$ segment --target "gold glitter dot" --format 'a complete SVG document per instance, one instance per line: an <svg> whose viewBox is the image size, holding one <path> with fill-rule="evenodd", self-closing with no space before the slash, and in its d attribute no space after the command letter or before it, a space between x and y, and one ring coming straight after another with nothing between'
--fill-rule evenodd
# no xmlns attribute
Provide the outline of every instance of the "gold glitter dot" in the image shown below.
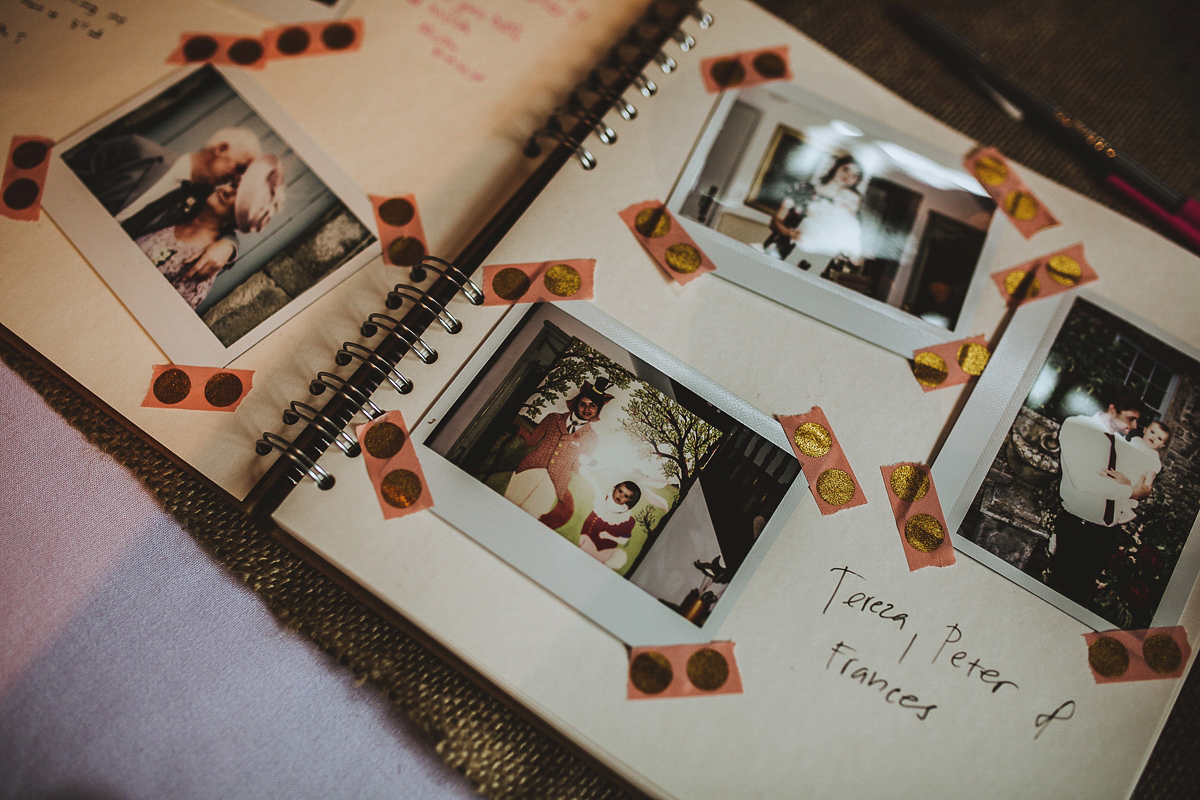
<svg viewBox="0 0 1200 800"><path fill-rule="evenodd" d="M499 271L492 279L492 288L495 294L502 299L509 301L516 301L526 293L530 286L529 277L520 269L513 267L509 267Z"/></svg>
<svg viewBox="0 0 1200 800"><path fill-rule="evenodd" d="M923 351L914 355L913 373L920 384L927 386L938 386L945 381L948 375L948 370L945 360L933 352Z"/></svg>
<svg viewBox="0 0 1200 800"><path fill-rule="evenodd" d="M715 691L725 684L728 679L730 671L726 658L718 651L712 648L704 647L693 653L687 661L686 670L687 677L695 687L704 691Z"/></svg>
<svg viewBox="0 0 1200 800"><path fill-rule="evenodd" d="M375 424L365 434L363 440L364 447L370 455L380 459L388 459L400 452L406 440L405 433L401 427L391 422L384 421Z"/></svg>
<svg viewBox="0 0 1200 800"><path fill-rule="evenodd" d="M390 262L397 266L415 266L426 254L424 244L416 237L402 236L389 243L387 250Z"/></svg>
<svg viewBox="0 0 1200 800"><path fill-rule="evenodd" d="M843 505L852 499L856 489L854 481L848 473L836 468L826 470L819 475L816 482L818 494L828 504L838 506Z"/></svg>
<svg viewBox="0 0 1200 800"><path fill-rule="evenodd" d="M566 264L558 264L549 268L545 274L543 282L546 289L551 293L560 297L569 297L579 292L582 287L582 277L576 269Z"/></svg>
<svg viewBox="0 0 1200 800"><path fill-rule="evenodd" d="M929 475L924 469L911 465L901 465L894 470L890 478L890 485L895 495L900 499L907 502L912 502L923 498L926 494L930 484Z"/></svg>
<svg viewBox="0 0 1200 800"><path fill-rule="evenodd" d="M986 346L973 342L971 342L960 346L957 352L957 360L960 366L968 375L977 376L981 375L989 360L990 355Z"/></svg>
<svg viewBox="0 0 1200 800"><path fill-rule="evenodd" d="M752 64L754 68L759 74L765 78L779 78L784 76L787 71L787 64L783 57L774 52L766 52L758 55L754 58Z"/></svg>
<svg viewBox="0 0 1200 800"><path fill-rule="evenodd" d="M1173 637L1164 633L1158 633L1147 636L1142 645L1143 657L1149 667L1156 673L1165 675L1173 673L1181 666L1183 659L1183 654L1178 644Z"/></svg>
<svg viewBox="0 0 1200 800"><path fill-rule="evenodd" d="M634 227L639 234L647 238L659 238L667 234L671 228L671 220L665 209L660 206L656 206L641 210L635 218Z"/></svg>
<svg viewBox="0 0 1200 800"><path fill-rule="evenodd" d="M703 261L699 252L692 244L681 242L668 247L665 254L665 260L668 267L674 271L683 274L691 274L700 268Z"/></svg>
<svg viewBox="0 0 1200 800"><path fill-rule="evenodd" d="M377 212L381 220L388 225L399 227L406 225L414 219L415 211L414 207L410 201L401 197L394 197L383 202L379 207Z"/></svg>
<svg viewBox="0 0 1200 800"><path fill-rule="evenodd" d="M398 469L390 472L384 477L381 483L381 493L384 499L388 504L398 508L406 508L414 503L420 498L423 488L420 478L412 471L405 469Z"/></svg>
<svg viewBox="0 0 1200 800"><path fill-rule="evenodd" d="M1082 268L1078 261L1068 256L1059 254L1051 257L1047 261L1047 271L1052 280L1062 285L1073 286L1077 284L1082 277Z"/></svg>
<svg viewBox="0 0 1200 800"><path fill-rule="evenodd" d="M673 678L673 672L670 662L662 653L655 651L644 651L633 658L630 664L629 673L630 680L637 689L646 694L657 694L662 692L670 685Z"/></svg>
<svg viewBox="0 0 1200 800"><path fill-rule="evenodd" d="M830 451L832 444L832 438L830 432L820 424L813 422L806 422L798 426L793 436L793 440L802 454L814 458L824 457Z"/></svg>
<svg viewBox="0 0 1200 800"><path fill-rule="evenodd" d="M1127 671L1129 664L1129 655L1127 650L1121 642L1111 636L1101 636L1092 642L1088 648L1088 659L1089 663L1096 673L1105 678L1118 678Z"/></svg>
<svg viewBox="0 0 1200 800"><path fill-rule="evenodd" d="M931 515L922 513L915 515L906 521L905 528L905 538L912 547L921 552L929 553L939 548L945 540L945 531L940 522Z"/></svg>
<svg viewBox="0 0 1200 800"><path fill-rule="evenodd" d="M218 372L209 378L205 385L204 392L205 399L214 407L223 408L231 405L238 401L244 390L243 382L236 374L228 372Z"/></svg>
<svg viewBox="0 0 1200 800"><path fill-rule="evenodd" d="M714 82L721 87L729 87L741 84L745 78L745 69L737 59L722 59L712 64L710 68L710 74Z"/></svg>
<svg viewBox="0 0 1200 800"><path fill-rule="evenodd" d="M1013 218L1020 221L1028 221L1033 219L1039 209L1039 203L1030 193L1018 190L1014 190L1006 195L1004 199L1004 207Z"/></svg>
<svg viewBox="0 0 1200 800"><path fill-rule="evenodd" d="M1011 297L1017 293L1026 277L1027 273L1021 270L1011 270L1005 277L1005 291ZM1020 299L1026 299L1037 296L1040 292L1040 284L1035 276L1027 285Z"/></svg>
<svg viewBox="0 0 1200 800"><path fill-rule="evenodd" d="M974 167L975 176L984 184L988 186L1000 186L1008 179L1008 168L1004 162L992 156L983 156L976 161Z"/></svg>
<svg viewBox="0 0 1200 800"><path fill-rule="evenodd" d="M174 405L185 399L191 391L191 381L189 377L183 370L176 368L171 368L160 374L153 384L153 394L158 401L167 405Z"/></svg>

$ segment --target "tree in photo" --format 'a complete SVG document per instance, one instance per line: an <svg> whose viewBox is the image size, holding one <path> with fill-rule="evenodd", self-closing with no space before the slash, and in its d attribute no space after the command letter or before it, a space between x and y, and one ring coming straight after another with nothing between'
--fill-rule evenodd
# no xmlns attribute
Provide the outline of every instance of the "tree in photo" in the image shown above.
<svg viewBox="0 0 1200 800"><path fill-rule="evenodd" d="M543 409L553 405L561 399L572 397L585 382L593 383L600 378L607 378L616 388L627 389L633 377L629 372L601 353L577 339L572 340L557 359L550 365L535 394L524 403L519 413L535 421Z"/></svg>

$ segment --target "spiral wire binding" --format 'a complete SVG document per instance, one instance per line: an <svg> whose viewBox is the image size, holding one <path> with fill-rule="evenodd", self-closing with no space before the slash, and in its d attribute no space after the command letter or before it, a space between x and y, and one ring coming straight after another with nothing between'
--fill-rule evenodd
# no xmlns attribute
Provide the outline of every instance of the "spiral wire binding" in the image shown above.
<svg viewBox="0 0 1200 800"><path fill-rule="evenodd" d="M310 405L299 401L292 401L288 410L283 411L283 420L285 424L296 424L301 418L320 428L330 436L332 441L348 456L353 457L358 455L361 449L356 441L348 434L339 428L330 420Z"/></svg>
<svg viewBox="0 0 1200 800"><path fill-rule="evenodd" d="M347 366L353 358L361 361L363 365L380 376L389 383L401 394L406 394L412 391L413 383L406 377L393 365L375 351L359 343L351 342L344 342L342 347L335 355L335 363L339 366Z"/></svg>
<svg viewBox="0 0 1200 800"><path fill-rule="evenodd" d="M336 479L315 462L332 442L351 458L359 454L358 444L344 429L357 413L374 420L385 412L371 400L371 394L386 382L402 395L412 391L413 383L396 368L400 360L411 350L425 363L433 363L438 354L421 336L437 322L450 334L459 333L463 324L445 307L460 292L472 306L484 303L484 293L470 277L567 161L575 157L586 171L595 168L597 160L582 142L594 133L604 144L613 144L618 136L603 118L613 108L626 120L634 120L638 110L622 96L631 87L647 99L655 95L658 87L644 72L653 62L667 75L679 64L661 48L673 40L684 53L695 47L695 40L679 27L690 16L703 31L713 22L694 0L656 0L642 20L611 48L608 55L529 138L523 152L531 158L543 155L539 140L548 139L558 144L453 261L427 255L410 269L410 281L423 284L431 271L438 276L426 290L404 282L386 294L385 306L394 312L402 307L405 297L411 302L401 320L382 313L370 314L359 330L368 339L384 328L388 334L372 348L357 342L344 342L333 358L342 368L357 360L359 365L348 379L331 372L319 372L308 387L314 397L330 388L332 394L320 410L296 400L283 413L284 424L308 423L292 441L274 432L264 432L254 446L258 455L281 454L249 495L247 503L260 512L271 513L296 483L308 476L321 489L331 489Z"/></svg>
<svg viewBox="0 0 1200 800"><path fill-rule="evenodd" d="M357 387L350 384L336 374L322 371L310 383L309 392L313 395L321 395L327 387L336 393L341 392L358 405L358 409L369 421L382 416L385 412Z"/></svg>
<svg viewBox="0 0 1200 800"><path fill-rule="evenodd" d="M311 478L320 489L330 489L334 484L335 480L329 473L310 458L294 444L278 434L270 432L264 432L256 444L255 450L260 456L264 456L276 450L299 466L305 476Z"/></svg>

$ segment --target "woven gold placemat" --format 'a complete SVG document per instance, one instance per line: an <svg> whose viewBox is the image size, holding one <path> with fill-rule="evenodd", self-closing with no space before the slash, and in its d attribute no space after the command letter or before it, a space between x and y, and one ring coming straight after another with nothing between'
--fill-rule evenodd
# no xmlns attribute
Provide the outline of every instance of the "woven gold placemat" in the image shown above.
<svg viewBox="0 0 1200 800"><path fill-rule="evenodd" d="M445 761L468 777L488 798L621 798L633 796L351 595L274 539L269 523L247 517L218 492L173 464L33 361L0 343L0 356L91 442L131 470L209 553L260 596L283 625L306 636L363 680L371 683L428 734ZM1199 62L1193 53L1200 24L1200 3L1159 1L1135 3L1114 0L989 3L937 0L926 4L1049 95L1070 106L1178 188L1200 195L1194 143L1200 141ZM1137 210L1105 193L1103 186L1060 149L1000 113L927 54L905 40L882 16L884 3L848 0L757 0L842 57L931 114L1082 193L1136 218ZM1193 671L1134 796L1138 798L1191 798L1200 782L1200 674Z"/></svg>

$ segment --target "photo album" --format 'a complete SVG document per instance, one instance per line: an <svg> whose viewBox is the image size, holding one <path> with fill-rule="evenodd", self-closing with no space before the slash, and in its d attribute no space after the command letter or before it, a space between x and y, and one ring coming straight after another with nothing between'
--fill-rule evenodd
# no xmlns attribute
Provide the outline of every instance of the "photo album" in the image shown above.
<svg viewBox="0 0 1200 800"><path fill-rule="evenodd" d="M927 115L746 0L547 0L527 3L241 0L99 3L85 31L50 0L3 8L0 62L0 135L10 144L1 194L0 334L244 510L270 518L284 542L386 614L629 789L653 798L812 797L1129 797L1187 676L1200 617L1200 262L1190 251L1016 163L979 160L979 143ZM1033 209L1053 209L1054 224L1029 232Z"/></svg>

